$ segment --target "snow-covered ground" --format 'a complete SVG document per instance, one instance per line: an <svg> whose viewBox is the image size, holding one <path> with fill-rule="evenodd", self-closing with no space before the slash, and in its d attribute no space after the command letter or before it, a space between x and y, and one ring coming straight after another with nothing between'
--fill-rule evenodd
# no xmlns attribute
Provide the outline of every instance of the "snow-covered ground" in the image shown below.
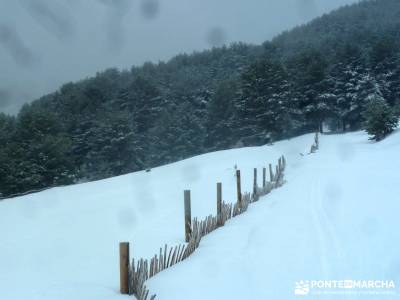
<svg viewBox="0 0 400 300"><path fill-rule="evenodd" d="M155 169L148 173L140 172L106 180L50 190L40 193L0 202L0 299L62 300L67 299L85 300L128 299L119 295L118 242L129 240L135 257L150 257L164 244L182 243L184 239L183 206L183 189L192 189L192 216L203 217L216 211L216 182L223 182L223 200L234 202L236 196L234 170L235 163L242 171L243 191L251 191L253 168L266 166L283 154L287 157L286 185L251 205L247 213L229 221L224 227L203 238L199 248L189 259L159 274L148 281L149 288L160 300L173 299L295 299L294 291L295 281L324 279L393 280L400 285L400 220L398 216L400 211L400 131L379 143L371 143L363 132L341 135L322 136L318 153L304 156L313 141L313 135L306 135L270 146L238 149L207 154ZM395 296L325 295L325 299L399 299ZM308 299L320 298L309 294Z"/></svg>

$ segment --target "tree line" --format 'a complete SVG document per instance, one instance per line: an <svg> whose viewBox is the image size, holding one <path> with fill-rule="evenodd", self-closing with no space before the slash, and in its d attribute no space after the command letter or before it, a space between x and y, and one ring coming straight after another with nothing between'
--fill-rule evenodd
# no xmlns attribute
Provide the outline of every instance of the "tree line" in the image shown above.
<svg viewBox="0 0 400 300"><path fill-rule="evenodd" d="M344 7L284 33L261 45L234 44L191 54L181 54L167 62L149 63L126 70L108 69L91 78L63 85L59 90L24 106L17 116L0 115L0 196L5 196L42 188L100 179L154 167L207 152L243 146L260 145L327 127L335 132L365 128L379 140L394 128L399 114L400 86L400 2L396 0L371 0Z"/></svg>

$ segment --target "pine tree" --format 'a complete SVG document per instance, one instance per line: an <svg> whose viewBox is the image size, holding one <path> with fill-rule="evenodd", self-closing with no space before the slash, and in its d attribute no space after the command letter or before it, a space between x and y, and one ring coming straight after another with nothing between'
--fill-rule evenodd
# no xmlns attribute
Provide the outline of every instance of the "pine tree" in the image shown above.
<svg viewBox="0 0 400 300"><path fill-rule="evenodd" d="M274 61L268 57L264 57L257 62L250 66L242 76L241 94L239 98L239 101L236 105L240 120L240 126L241 136L251 143L264 144L288 134L292 130L290 116L292 108L290 104L290 91L288 75L282 65L278 62Z"/></svg>
<svg viewBox="0 0 400 300"><path fill-rule="evenodd" d="M371 139L378 141L382 140L384 138L395 129L398 123L398 118L394 114L392 110L382 97L377 96L379 95L374 95L369 98L369 101L363 114L365 121L365 129L371 137Z"/></svg>
<svg viewBox="0 0 400 300"><path fill-rule="evenodd" d="M335 95L336 99L333 110L334 114L338 120L337 129L341 129L342 131L346 131L353 124L353 119L360 117L352 112L357 106L357 101L361 88L360 83L366 72L356 58L348 57L345 61L337 64L333 67L330 73L331 86L332 86L331 92Z"/></svg>
<svg viewBox="0 0 400 300"><path fill-rule="evenodd" d="M222 149L231 146L233 141L232 135L234 134L232 119L235 113L234 108L234 102L238 92L238 87L236 82L232 80L221 82L216 89L215 93L212 96L207 108L207 122L206 120L207 135L205 147L210 150Z"/></svg>
<svg viewBox="0 0 400 300"><path fill-rule="evenodd" d="M305 115L305 117L308 121L308 130L318 130L322 131L322 124L326 117L328 108L325 103L332 97L326 97L328 88L328 82L326 74L327 64L326 60L321 52L317 49L309 48L294 56L288 63L291 77L294 81L294 89L295 89L297 105Z"/></svg>

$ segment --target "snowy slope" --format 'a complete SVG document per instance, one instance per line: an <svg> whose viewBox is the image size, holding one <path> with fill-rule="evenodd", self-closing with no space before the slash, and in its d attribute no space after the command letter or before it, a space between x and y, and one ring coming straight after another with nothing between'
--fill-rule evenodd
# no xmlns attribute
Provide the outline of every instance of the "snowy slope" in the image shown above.
<svg viewBox="0 0 400 300"><path fill-rule="evenodd" d="M400 280L400 271L398 219L400 186L398 172L400 164L397 158L400 148L400 133L396 133L381 143L370 143L364 133L322 136L318 154L302 156L298 154L308 152L314 135L306 135L270 146L239 149L211 153L155 169L149 173L140 172L96 182L55 189L32 195L0 202L0 298L9 300L20 299L75 299L79 300L128 299L119 295L118 242L131 240L135 257L148 257L156 253L162 244L182 243L184 238L183 217L183 189L192 189L192 216L202 217L215 212L216 181L223 182L223 197L225 201L235 201L234 164L242 170L243 191L251 191L253 167L262 168L283 154L287 157L286 185L252 205L247 213L230 221L223 227L203 239L198 250L187 260L159 274L148 282L151 292L157 294L157 299L294 299L294 282L303 279L387 279ZM357 297L334 297L332 299L357 299Z"/></svg>
<svg viewBox="0 0 400 300"><path fill-rule="evenodd" d="M216 182L222 181L224 200L228 202L236 200L234 169L235 163L242 171L243 191L251 191L253 168L266 166L271 162L275 163L280 155L285 154L290 162L300 159L299 153L308 150L313 138L311 134L288 141L280 142L272 146L238 149L207 154L155 169L149 173L139 172L106 180L50 190L40 193L0 202L0 299L15 300L25 299L27 295L32 300L52 300L75 299L80 300L125 299L119 295L118 242L131 240L135 257L149 257L155 254L163 244L184 243L183 198L183 189L192 189L192 216L203 217L216 211Z"/></svg>
<svg viewBox="0 0 400 300"><path fill-rule="evenodd" d="M320 150L317 154L290 160L286 175L288 184L252 205L247 213L233 220L223 228L204 238L197 252L188 260L162 273L149 281L149 289L163 299L299 299L294 295L295 281L304 280L393 280L400 285L400 234L399 230L400 194L400 131L380 143L368 142L366 134L360 133L322 137ZM399 299L400 295L325 295L322 299ZM308 299L320 299L317 295L309 295Z"/></svg>

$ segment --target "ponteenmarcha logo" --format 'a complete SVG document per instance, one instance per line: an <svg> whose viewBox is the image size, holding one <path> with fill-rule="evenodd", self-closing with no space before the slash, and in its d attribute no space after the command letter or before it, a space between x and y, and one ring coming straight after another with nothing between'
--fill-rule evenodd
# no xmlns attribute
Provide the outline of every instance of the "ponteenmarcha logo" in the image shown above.
<svg viewBox="0 0 400 300"><path fill-rule="evenodd" d="M394 280L301 280L296 282L295 283L295 290L294 294L298 296L305 296L311 294L317 295L326 294L331 294L342 295L346 294L350 295L369 295L396 295L396 288Z"/></svg>
<svg viewBox="0 0 400 300"><path fill-rule="evenodd" d="M310 284L308 280L303 281L303 280L300 281L295 283L295 295L308 295L310 291Z"/></svg>

